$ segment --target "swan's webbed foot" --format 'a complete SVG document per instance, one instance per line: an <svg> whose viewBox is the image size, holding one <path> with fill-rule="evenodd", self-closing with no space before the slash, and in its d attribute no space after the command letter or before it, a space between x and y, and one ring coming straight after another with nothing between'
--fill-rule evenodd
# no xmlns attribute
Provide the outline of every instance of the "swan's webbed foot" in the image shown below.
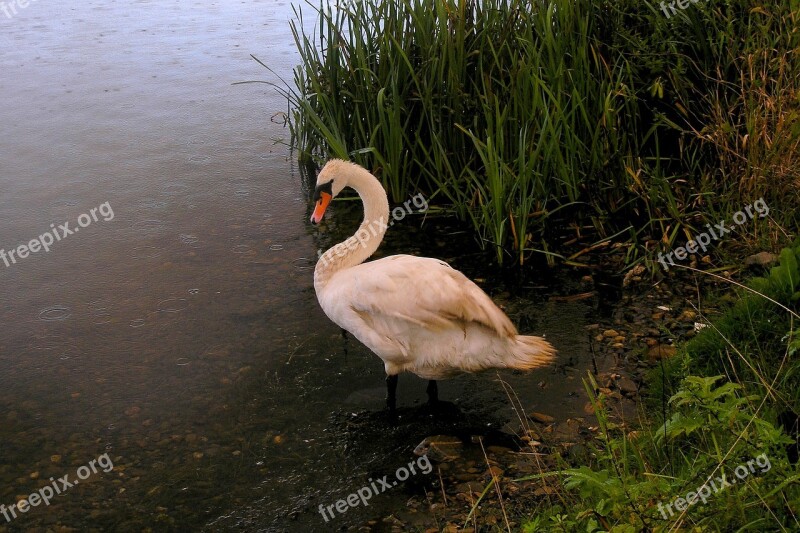
<svg viewBox="0 0 800 533"><path fill-rule="evenodd" d="M438 386L436 380L429 380L428 387L427 385L426 391L428 398L428 405L435 406L438 402Z"/></svg>

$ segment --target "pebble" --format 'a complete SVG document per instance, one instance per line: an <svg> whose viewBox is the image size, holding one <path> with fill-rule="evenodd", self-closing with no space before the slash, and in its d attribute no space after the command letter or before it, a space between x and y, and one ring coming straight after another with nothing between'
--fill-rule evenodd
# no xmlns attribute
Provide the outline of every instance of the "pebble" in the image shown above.
<svg viewBox="0 0 800 533"><path fill-rule="evenodd" d="M412 452L418 456L427 456L432 460L438 462L444 462L456 460L463 453L463 442L459 438L445 435L427 436Z"/></svg>
<svg viewBox="0 0 800 533"><path fill-rule="evenodd" d="M532 412L528 414L528 418L536 422L544 424L550 424L554 422L555 418L549 415L537 412Z"/></svg>
<svg viewBox="0 0 800 533"><path fill-rule="evenodd" d="M777 256L767 251L763 251L756 254L750 256L745 259L745 265L748 266L754 265L765 266L769 265L777 261Z"/></svg>
<svg viewBox="0 0 800 533"><path fill-rule="evenodd" d="M638 390L637 385L629 378L625 376L621 376L617 381L616 385L621 392L629 394L635 394Z"/></svg>
<svg viewBox="0 0 800 533"><path fill-rule="evenodd" d="M496 466L491 466L484 474L485 477L494 478L500 478L505 474L504 470Z"/></svg>

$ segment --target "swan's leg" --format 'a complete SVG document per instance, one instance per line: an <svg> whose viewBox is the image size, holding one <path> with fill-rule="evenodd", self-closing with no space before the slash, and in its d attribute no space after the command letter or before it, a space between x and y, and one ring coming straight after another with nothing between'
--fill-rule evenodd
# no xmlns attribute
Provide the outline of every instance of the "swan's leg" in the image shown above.
<svg viewBox="0 0 800 533"><path fill-rule="evenodd" d="M428 398L428 402L431 406L438 402L438 386L436 380L429 380L428 387L427 385L426 391Z"/></svg>
<svg viewBox="0 0 800 533"><path fill-rule="evenodd" d="M398 375L396 374L394 375L387 375L386 379L387 389L387 406L392 414L396 409L396 392L398 380Z"/></svg>
<svg viewBox="0 0 800 533"><path fill-rule="evenodd" d="M343 341L343 349L345 357L345 359L348 355L348 337L347 332L344 328L340 328Z"/></svg>

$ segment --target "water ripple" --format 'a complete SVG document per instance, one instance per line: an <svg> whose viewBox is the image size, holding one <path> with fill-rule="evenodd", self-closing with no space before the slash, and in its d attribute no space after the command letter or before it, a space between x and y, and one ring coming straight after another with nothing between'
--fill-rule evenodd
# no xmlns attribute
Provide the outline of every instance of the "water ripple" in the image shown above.
<svg viewBox="0 0 800 533"><path fill-rule="evenodd" d="M159 311L167 313L176 313L185 310L188 306L188 300L184 298L169 298L158 302L157 307Z"/></svg>
<svg viewBox="0 0 800 533"><path fill-rule="evenodd" d="M181 183L173 183L165 185L162 189L162 193L170 195L180 195L184 194L189 190L189 186L185 184Z"/></svg>
<svg viewBox="0 0 800 533"><path fill-rule="evenodd" d="M146 220L142 220L133 224L130 228L137 233L147 235L154 234L159 232L165 228L166 224L164 221L156 219L150 219Z"/></svg>
<svg viewBox="0 0 800 533"><path fill-rule="evenodd" d="M61 305L56 305L40 310L39 319L45 321L60 321L65 320L71 316L71 310L69 307Z"/></svg>
<svg viewBox="0 0 800 533"><path fill-rule="evenodd" d="M236 254L249 254L254 253L254 252L251 246L244 244L234 246L231 250L232 252Z"/></svg>
<svg viewBox="0 0 800 533"><path fill-rule="evenodd" d="M197 155L190 156L187 160L191 163L198 164L205 164L209 163L212 159L210 156L197 154Z"/></svg>
<svg viewBox="0 0 800 533"><path fill-rule="evenodd" d="M134 249L132 255L136 259L152 259L156 258L160 256L164 253L164 249L156 246L150 245L146 245Z"/></svg>

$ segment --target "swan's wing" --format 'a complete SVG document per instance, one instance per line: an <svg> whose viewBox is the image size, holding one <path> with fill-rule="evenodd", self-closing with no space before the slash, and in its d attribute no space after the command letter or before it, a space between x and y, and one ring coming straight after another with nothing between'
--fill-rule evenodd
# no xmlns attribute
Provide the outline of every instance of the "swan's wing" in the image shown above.
<svg viewBox="0 0 800 533"><path fill-rule="evenodd" d="M515 336L518 332L509 319L480 288L463 274L442 261L436 259L402 255L397 255L360 265L352 269L354 293L349 305L364 321L373 326L388 319L394 322L401 321L433 331L446 328L465 329L467 323L472 322L483 325L503 337Z"/></svg>

